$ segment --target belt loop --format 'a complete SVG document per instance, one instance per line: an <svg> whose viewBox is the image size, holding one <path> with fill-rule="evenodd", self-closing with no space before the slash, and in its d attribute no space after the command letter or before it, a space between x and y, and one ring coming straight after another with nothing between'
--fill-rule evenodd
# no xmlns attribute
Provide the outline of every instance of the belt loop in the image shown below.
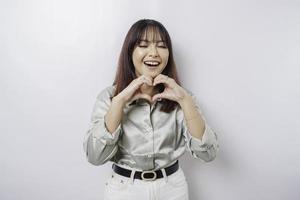
<svg viewBox="0 0 300 200"><path fill-rule="evenodd" d="M111 170L110 177L111 178L113 178L115 174L114 170ZM112 166L112 168L113 168L113 167Z"/></svg>
<svg viewBox="0 0 300 200"><path fill-rule="evenodd" d="M168 181L168 177L164 168L161 169L165 182L166 184Z"/></svg>
<svg viewBox="0 0 300 200"><path fill-rule="evenodd" d="M132 169L130 177L130 183L133 184L134 182L134 177L136 170L134 169Z"/></svg>

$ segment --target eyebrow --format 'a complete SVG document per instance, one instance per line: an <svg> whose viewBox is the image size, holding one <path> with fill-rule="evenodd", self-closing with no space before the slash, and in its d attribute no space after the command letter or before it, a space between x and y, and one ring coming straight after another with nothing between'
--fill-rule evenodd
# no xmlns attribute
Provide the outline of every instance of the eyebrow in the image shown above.
<svg viewBox="0 0 300 200"><path fill-rule="evenodd" d="M147 42L147 43L151 41L143 39L142 39L140 39L139 42ZM154 42L158 43L159 42L166 42L162 40L155 40Z"/></svg>

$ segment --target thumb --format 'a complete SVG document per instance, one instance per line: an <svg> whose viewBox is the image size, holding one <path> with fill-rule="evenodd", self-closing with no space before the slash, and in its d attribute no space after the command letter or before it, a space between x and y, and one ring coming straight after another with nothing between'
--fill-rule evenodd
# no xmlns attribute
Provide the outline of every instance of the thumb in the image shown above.
<svg viewBox="0 0 300 200"><path fill-rule="evenodd" d="M136 99L140 99L140 98L148 100L148 101L152 102L152 99L150 95L142 93L137 93L134 97L133 99L136 100Z"/></svg>
<svg viewBox="0 0 300 200"><path fill-rule="evenodd" d="M163 97L164 96L160 93L161 94L157 94L152 97L152 101L156 101L156 100L160 101Z"/></svg>

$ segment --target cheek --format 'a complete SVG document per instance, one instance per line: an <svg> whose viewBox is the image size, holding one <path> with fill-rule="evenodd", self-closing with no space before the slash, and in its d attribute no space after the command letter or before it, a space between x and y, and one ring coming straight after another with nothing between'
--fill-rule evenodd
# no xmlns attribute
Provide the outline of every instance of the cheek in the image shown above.
<svg viewBox="0 0 300 200"><path fill-rule="evenodd" d="M138 70L140 69L143 63L142 64L143 56L143 55L141 51L134 51L132 55L132 59L135 69Z"/></svg>
<svg viewBox="0 0 300 200"><path fill-rule="evenodd" d="M144 53L143 51L137 50L133 52L133 59L138 60L139 60L143 57Z"/></svg>
<svg viewBox="0 0 300 200"><path fill-rule="evenodd" d="M167 51L163 52L162 52L161 56L163 60L163 61L167 63L168 61L169 56L169 52Z"/></svg>

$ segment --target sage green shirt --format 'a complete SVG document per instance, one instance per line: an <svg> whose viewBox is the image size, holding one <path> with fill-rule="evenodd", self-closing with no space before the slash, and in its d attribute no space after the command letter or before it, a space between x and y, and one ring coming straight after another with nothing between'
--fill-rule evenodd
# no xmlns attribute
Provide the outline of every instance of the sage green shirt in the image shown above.
<svg viewBox="0 0 300 200"><path fill-rule="evenodd" d="M209 126L200 109L199 102L192 92L187 90L192 97L198 110L205 122L205 131L202 140L194 137L189 133L184 116L183 111L179 105L174 110L169 113L159 111L161 104L158 100L151 105L145 99L139 99L136 104L127 103L124 107L121 123L113 133L109 133L105 125L104 117L108 110L111 104L110 96L112 97L116 86L108 86L99 93L96 100L92 114L90 126L84 137L83 145L87 160L94 165L100 165L110 161L122 166L127 167L134 168L138 170L154 170L163 168L175 162L178 158L184 154L186 150L194 157L204 162L208 162L214 159L219 148L216 132Z"/></svg>

